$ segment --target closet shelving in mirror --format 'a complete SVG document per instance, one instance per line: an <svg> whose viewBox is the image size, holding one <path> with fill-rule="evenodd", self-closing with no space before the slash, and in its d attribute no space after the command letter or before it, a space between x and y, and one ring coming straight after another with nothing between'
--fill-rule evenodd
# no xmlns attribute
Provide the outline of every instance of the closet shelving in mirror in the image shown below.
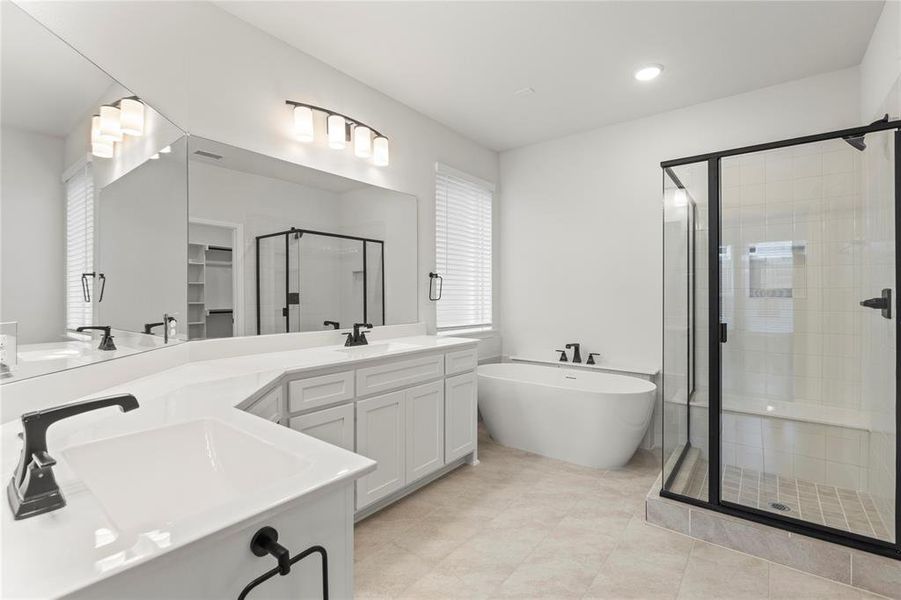
<svg viewBox="0 0 901 600"><path fill-rule="evenodd" d="M376 166L389 166L389 145L388 138L376 129L359 120L326 108L290 100L286 100L286 104L293 107L294 131L298 140L307 143L315 141L314 112L326 114L328 146L336 150L343 150L351 142L356 157L360 158L371 158Z"/></svg>

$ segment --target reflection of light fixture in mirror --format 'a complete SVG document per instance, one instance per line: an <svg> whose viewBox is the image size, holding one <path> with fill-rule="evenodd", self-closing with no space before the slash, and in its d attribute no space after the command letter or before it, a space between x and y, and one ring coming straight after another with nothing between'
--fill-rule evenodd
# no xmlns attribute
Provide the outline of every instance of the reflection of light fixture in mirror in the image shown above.
<svg viewBox="0 0 901 600"><path fill-rule="evenodd" d="M100 115L94 115L91 119L91 152L93 156L101 158L112 158L114 151L113 142L103 139L100 132Z"/></svg>
<svg viewBox="0 0 901 600"><path fill-rule="evenodd" d="M358 126L354 128L354 152L357 157L364 158L369 158L372 154L372 143L371 130L365 126Z"/></svg>
<svg viewBox="0 0 901 600"><path fill-rule="evenodd" d="M156 160L160 158L160 157L159 153L155 153L149 157L151 161L152 160Z"/></svg>
<svg viewBox="0 0 901 600"><path fill-rule="evenodd" d="M294 121L295 135L300 142L312 142L314 138L313 112L311 108L306 106L295 106L293 111L294 117Z"/></svg>
<svg viewBox="0 0 901 600"><path fill-rule="evenodd" d="M387 166L389 162L388 138L372 127L352 117L321 107L289 100L285 103L292 107L295 135L299 141L310 142L315 139L313 113L318 112L326 114L328 144L331 149L341 150L345 148L351 140L355 156L362 158L372 158L375 165L380 166Z"/></svg>
<svg viewBox="0 0 901 600"><path fill-rule="evenodd" d="M171 153L171 146L167 146L163 148L158 152L161 154L166 154Z"/></svg>
<svg viewBox="0 0 901 600"><path fill-rule="evenodd" d="M100 137L105 140L111 142L119 142L123 140L123 135L120 120L120 109L114 106L108 105L100 106Z"/></svg>
<svg viewBox="0 0 901 600"><path fill-rule="evenodd" d="M119 104L120 113L121 133L134 136L142 136L144 132L144 104L135 98L123 98Z"/></svg>
<svg viewBox="0 0 901 600"><path fill-rule="evenodd" d="M344 149L346 145L346 122L343 116L334 114L330 114L327 120L328 142L330 148L338 150Z"/></svg>
<svg viewBox="0 0 901 600"><path fill-rule="evenodd" d="M373 142L373 161L376 166L388 166L389 162L389 146L388 139L383 136L377 136Z"/></svg>

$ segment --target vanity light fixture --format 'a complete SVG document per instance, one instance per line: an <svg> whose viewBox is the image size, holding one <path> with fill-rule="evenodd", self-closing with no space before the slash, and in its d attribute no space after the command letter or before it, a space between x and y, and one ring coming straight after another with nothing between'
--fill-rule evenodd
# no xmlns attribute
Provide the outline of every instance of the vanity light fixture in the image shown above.
<svg viewBox="0 0 901 600"><path fill-rule="evenodd" d="M92 155L101 158L112 158L114 151L114 146L113 142L102 139L100 132L100 115L94 115L91 119L91 151Z"/></svg>
<svg viewBox="0 0 901 600"><path fill-rule="evenodd" d="M120 116L121 130L123 134L134 136L142 136L144 132L144 113L145 109L144 104L136 98L125 98L120 101Z"/></svg>
<svg viewBox="0 0 901 600"><path fill-rule="evenodd" d="M327 124L328 144L330 148L338 150L344 149L346 145L347 131L347 123L342 115L330 114L327 119Z"/></svg>
<svg viewBox="0 0 901 600"><path fill-rule="evenodd" d="M295 106L293 110L294 120L295 134L298 140L305 143L312 142L315 136L314 133L313 112L311 108L307 106Z"/></svg>
<svg viewBox="0 0 901 600"><path fill-rule="evenodd" d="M123 133L121 127L121 122L120 109L112 105L105 105L100 107L100 137L109 142L121 142L123 139Z"/></svg>
<svg viewBox="0 0 901 600"><path fill-rule="evenodd" d="M328 146L333 149L342 150L351 142L356 157L363 158L371 158L376 166L387 166L389 162L389 145L388 138L370 126L358 120L325 108L286 99L286 104L293 107L294 131L296 138L302 142L312 142L315 138L313 114L317 112L326 114Z"/></svg>
<svg viewBox="0 0 901 600"><path fill-rule="evenodd" d="M370 129L365 126L357 126L353 128L354 146L354 152L357 157L364 158L368 158L372 156L372 134Z"/></svg>
<svg viewBox="0 0 901 600"><path fill-rule="evenodd" d="M137 137L143 136L145 127L145 106L139 98L132 96L130 97L122 98L113 103L101 106L98 115L93 116L91 122L91 154L96 157L103 158L111 158L114 154L114 143L121 143L126 135Z"/></svg>
<svg viewBox="0 0 901 600"><path fill-rule="evenodd" d="M663 69L663 66L658 64L652 64L643 67L636 71L634 75L635 79L642 81L649 81L654 79L660 75Z"/></svg>

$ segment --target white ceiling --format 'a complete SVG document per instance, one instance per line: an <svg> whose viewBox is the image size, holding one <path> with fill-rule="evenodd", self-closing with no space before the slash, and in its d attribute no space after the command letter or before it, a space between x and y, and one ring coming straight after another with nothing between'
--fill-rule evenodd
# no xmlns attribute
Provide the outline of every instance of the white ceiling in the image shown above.
<svg viewBox="0 0 901 600"><path fill-rule="evenodd" d="M681 2L284 2L239 0L216 3L224 10L493 149L502 150L859 64L884 2L880 1ZM655 81L643 84L632 79L635 68L648 63L664 63L666 71ZM528 86L535 89L531 96L515 96L514 92Z"/></svg>
<svg viewBox="0 0 901 600"><path fill-rule="evenodd" d="M116 81L47 30L14 4L3 1L2 6L2 19L0 59L0 116L4 125L64 138L79 121L94 107L101 96Z"/></svg>

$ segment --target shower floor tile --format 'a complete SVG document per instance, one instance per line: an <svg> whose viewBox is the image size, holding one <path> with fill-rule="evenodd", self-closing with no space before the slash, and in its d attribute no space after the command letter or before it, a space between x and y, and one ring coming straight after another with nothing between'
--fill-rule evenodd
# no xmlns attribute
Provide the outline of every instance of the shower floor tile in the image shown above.
<svg viewBox="0 0 901 600"><path fill-rule="evenodd" d="M724 465L722 471L721 497L725 501L854 533L883 540L892 539L885 521L879 513L871 496L866 492L840 488L729 465ZM703 500L707 500L707 460L697 459L691 465L691 474L679 480L685 482L680 489L672 489L677 493Z"/></svg>

